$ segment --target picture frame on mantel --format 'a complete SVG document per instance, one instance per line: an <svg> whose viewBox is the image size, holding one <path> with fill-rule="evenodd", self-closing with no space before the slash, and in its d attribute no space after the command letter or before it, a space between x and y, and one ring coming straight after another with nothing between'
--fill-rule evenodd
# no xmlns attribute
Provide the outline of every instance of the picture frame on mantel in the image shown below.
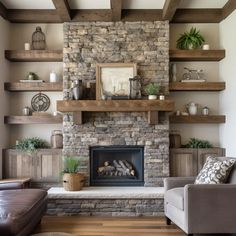
<svg viewBox="0 0 236 236"><path fill-rule="evenodd" d="M129 99L130 91L130 83L129 79L132 78L137 75L137 64L135 63L100 63L96 65L96 100L108 100L106 99L118 100Z"/></svg>

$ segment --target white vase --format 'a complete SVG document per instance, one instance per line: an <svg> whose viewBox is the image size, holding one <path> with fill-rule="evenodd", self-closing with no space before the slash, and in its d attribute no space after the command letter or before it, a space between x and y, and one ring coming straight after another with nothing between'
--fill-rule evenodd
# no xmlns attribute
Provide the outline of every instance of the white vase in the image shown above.
<svg viewBox="0 0 236 236"><path fill-rule="evenodd" d="M157 99L157 95L148 95L148 99L151 100L156 100Z"/></svg>
<svg viewBox="0 0 236 236"><path fill-rule="evenodd" d="M197 115L198 108L196 103L192 102L187 105L188 111L190 115Z"/></svg>

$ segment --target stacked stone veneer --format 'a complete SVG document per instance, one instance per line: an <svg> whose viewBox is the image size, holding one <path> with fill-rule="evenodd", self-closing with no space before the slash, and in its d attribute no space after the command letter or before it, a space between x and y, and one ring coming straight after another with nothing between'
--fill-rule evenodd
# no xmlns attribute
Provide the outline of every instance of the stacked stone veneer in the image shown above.
<svg viewBox="0 0 236 236"><path fill-rule="evenodd" d="M74 215L97 216L163 216L164 207L163 198L149 199L54 199L49 198L48 200L47 215Z"/></svg>
<svg viewBox="0 0 236 236"><path fill-rule="evenodd" d="M138 73L147 81L159 82L166 92L168 88L169 46L169 26L168 22L163 21L159 22L98 22L64 23L64 99L71 99L67 89L69 85L74 79L79 78L83 80L84 84L88 82L95 82L96 78L96 63L129 62L137 63ZM145 186L158 186L162 185L162 178L169 175L169 124L167 116L163 114L160 125L149 125L147 121L147 114L134 112L130 113L111 112L107 113L86 113L84 125L75 125L70 114L64 117L63 127L64 133L64 154L69 154L81 156L81 169L89 179L89 147L96 145L144 145L144 176Z"/></svg>

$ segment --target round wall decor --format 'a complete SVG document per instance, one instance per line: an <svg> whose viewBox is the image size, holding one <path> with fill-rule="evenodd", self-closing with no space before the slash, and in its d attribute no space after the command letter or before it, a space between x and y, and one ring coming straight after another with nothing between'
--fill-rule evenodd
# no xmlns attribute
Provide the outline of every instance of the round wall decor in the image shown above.
<svg viewBox="0 0 236 236"><path fill-rule="evenodd" d="M47 111L50 105L50 101L49 97L45 94L41 93L39 93L34 96L33 97L31 101L31 104L33 111L41 112L43 111Z"/></svg>

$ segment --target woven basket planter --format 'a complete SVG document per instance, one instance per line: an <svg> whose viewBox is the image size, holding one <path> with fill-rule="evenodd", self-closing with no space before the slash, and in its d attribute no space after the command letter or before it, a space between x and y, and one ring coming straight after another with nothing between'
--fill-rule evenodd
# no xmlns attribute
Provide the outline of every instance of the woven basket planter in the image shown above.
<svg viewBox="0 0 236 236"><path fill-rule="evenodd" d="M63 186L66 191L80 191L82 189L84 182L84 175L79 173L65 173L63 176Z"/></svg>

